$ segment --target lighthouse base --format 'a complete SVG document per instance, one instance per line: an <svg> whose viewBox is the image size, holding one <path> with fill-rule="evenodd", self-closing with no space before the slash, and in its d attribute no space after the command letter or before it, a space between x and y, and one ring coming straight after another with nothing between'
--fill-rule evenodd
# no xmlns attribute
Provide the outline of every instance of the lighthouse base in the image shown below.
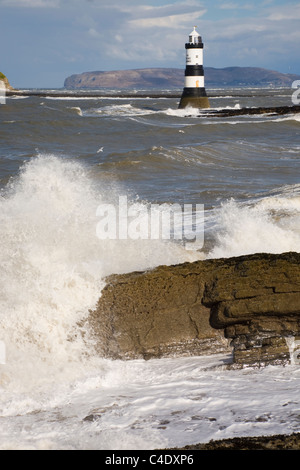
<svg viewBox="0 0 300 470"><path fill-rule="evenodd" d="M179 109L182 109L187 107L200 108L210 108L210 105L209 100L206 94L205 88L184 88L179 105Z"/></svg>

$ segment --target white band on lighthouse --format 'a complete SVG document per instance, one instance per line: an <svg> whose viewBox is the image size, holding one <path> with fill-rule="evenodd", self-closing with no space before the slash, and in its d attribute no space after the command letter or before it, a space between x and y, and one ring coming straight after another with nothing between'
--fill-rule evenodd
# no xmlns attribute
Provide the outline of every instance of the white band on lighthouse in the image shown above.
<svg viewBox="0 0 300 470"><path fill-rule="evenodd" d="M186 52L186 64L189 65L203 65L203 49L198 48L196 49L187 49Z"/></svg>
<svg viewBox="0 0 300 470"><path fill-rule="evenodd" d="M186 76L185 79L185 85L183 85L187 88L204 88L204 76Z"/></svg>

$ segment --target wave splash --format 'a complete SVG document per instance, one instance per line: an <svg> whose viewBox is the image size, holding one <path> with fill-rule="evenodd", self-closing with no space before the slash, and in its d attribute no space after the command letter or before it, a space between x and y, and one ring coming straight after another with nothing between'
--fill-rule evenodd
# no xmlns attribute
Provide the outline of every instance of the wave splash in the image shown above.
<svg viewBox="0 0 300 470"><path fill-rule="evenodd" d="M1 297L0 302L0 340L6 344L6 366L0 369L0 386L26 389L57 380L69 380L80 373L91 359L92 345L88 338L88 332L79 327L96 303L104 285L104 278L109 274L141 270L161 264L170 264L186 260L187 254L184 248L157 240L99 240L96 235L97 218L96 211L100 202L117 197L112 192L108 193L95 182L85 167L78 163L51 155L40 155L24 165L19 175L9 186L0 199L0 234L2 242L0 261L3 270L0 282Z"/></svg>
<svg viewBox="0 0 300 470"><path fill-rule="evenodd" d="M215 244L208 256L209 258L230 257L263 252L268 253L281 253L291 251L300 252L300 189L299 185L293 185L290 187L284 188L279 195L266 197L257 201L251 203L243 204L239 203L233 199L222 204L221 207L214 211L212 218L214 220Z"/></svg>

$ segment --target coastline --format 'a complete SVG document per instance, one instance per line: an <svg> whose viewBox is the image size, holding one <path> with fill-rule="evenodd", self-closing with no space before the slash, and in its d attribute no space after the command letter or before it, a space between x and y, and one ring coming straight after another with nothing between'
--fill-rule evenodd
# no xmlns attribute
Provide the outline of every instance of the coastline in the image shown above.
<svg viewBox="0 0 300 470"><path fill-rule="evenodd" d="M169 98L180 99L182 93L158 93L146 92L128 93L122 92L118 94L114 93L104 92L67 90L63 91L31 90L7 90L6 95L8 97L18 96L60 98L102 98L109 99L107 98L149 99L171 99ZM246 115L264 114L279 115L300 113L300 105L293 105L289 106L253 107L245 107L238 109L230 109L226 108L222 109L201 109L201 114L198 116L208 115L211 117L226 117ZM209 97L216 97L219 95L210 93ZM249 95L243 95L243 97L247 97Z"/></svg>
<svg viewBox="0 0 300 470"><path fill-rule="evenodd" d="M143 98L141 99L150 98L180 98L181 94L179 93L151 93L147 92L133 93L120 92L119 94L100 91L88 90L84 91L72 90L39 90L29 89L31 90L8 90L6 93L7 96L25 96L48 97L53 97L62 98L60 97L70 98L74 97L78 98Z"/></svg>

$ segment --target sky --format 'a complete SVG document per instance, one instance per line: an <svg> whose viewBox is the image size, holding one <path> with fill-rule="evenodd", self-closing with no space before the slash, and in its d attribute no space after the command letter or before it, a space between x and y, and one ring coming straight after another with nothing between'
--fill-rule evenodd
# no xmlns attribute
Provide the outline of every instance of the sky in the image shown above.
<svg viewBox="0 0 300 470"><path fill-rule="evenodd" d="M285 73L300 74L299 48L300 40L300 0L247 0L243 2L224 0L122 0L115 2L104 0L0 0L0 22L1 32L0 71L7 75L11 85L17 88L62 88L67 77L73 74L91 71L102 71L160 67L185 68L185 41L195 25L204 43L204 67L223 68L233 66L243 66L261 67Z"/></svg>

